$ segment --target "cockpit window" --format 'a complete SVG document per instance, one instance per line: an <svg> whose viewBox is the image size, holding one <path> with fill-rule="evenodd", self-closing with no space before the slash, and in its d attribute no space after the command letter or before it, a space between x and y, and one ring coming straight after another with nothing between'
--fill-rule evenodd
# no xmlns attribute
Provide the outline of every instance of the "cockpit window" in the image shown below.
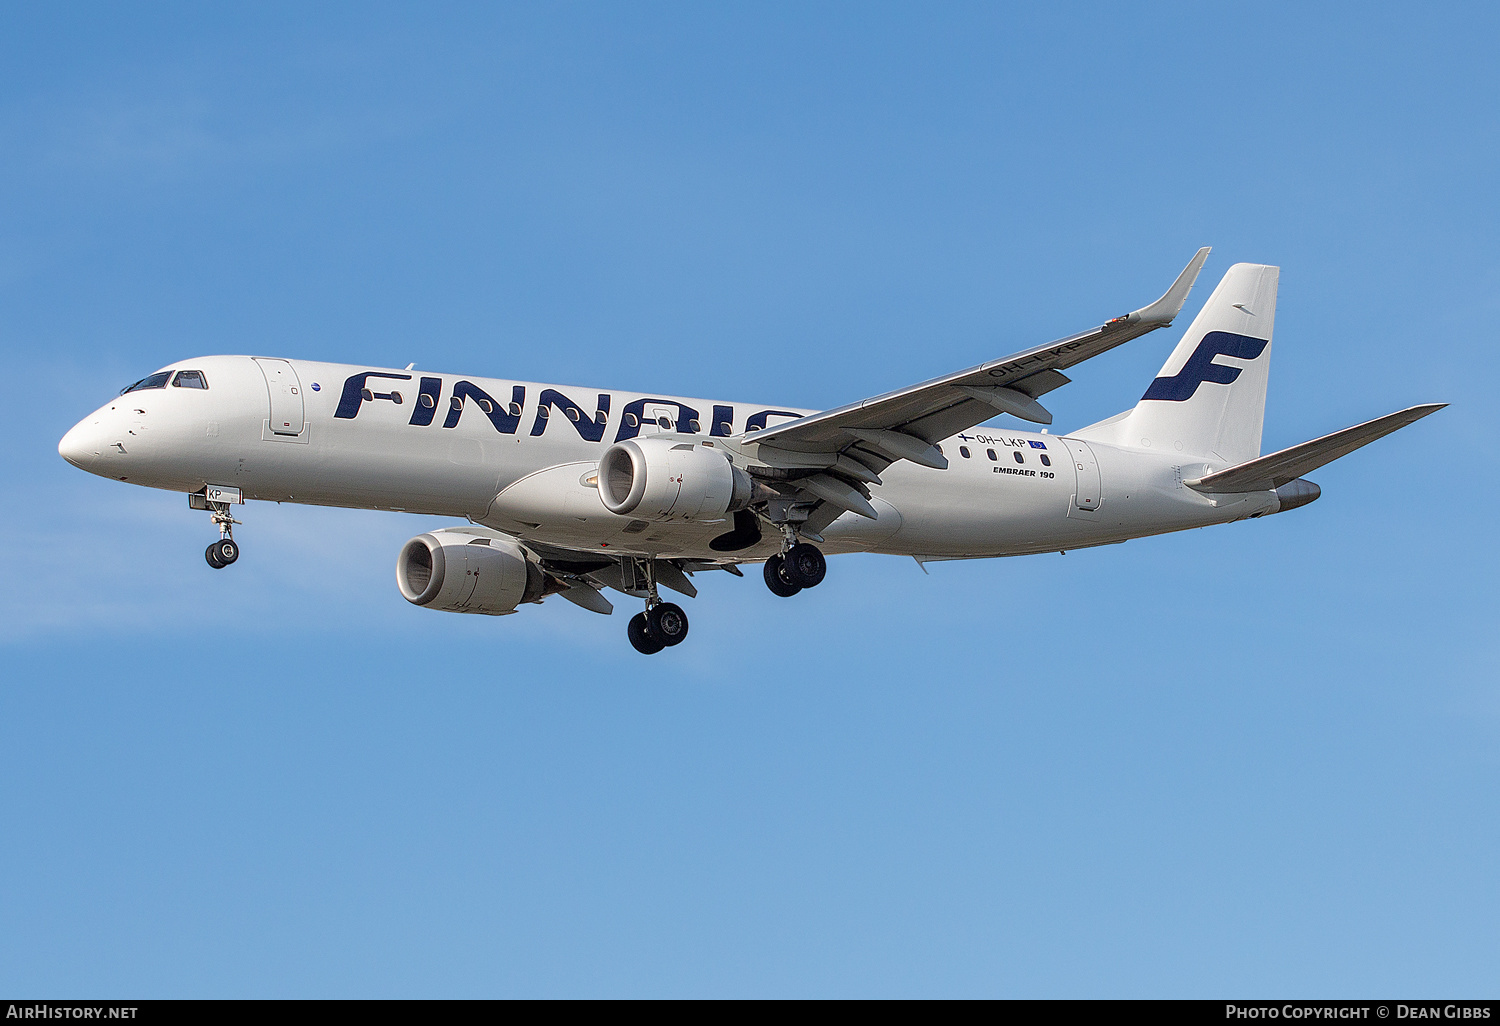
<svg viewBox="0 0 1500 1026"><path fill-rule="evenodd" d="M141 390L165 388L171 375L171 371L162 371L154 374L140 380L122 390L121 395Z"/></svg>
<svg viewBox="0 0 1500 1026"><path fill-rule="evenodd" d="M204 373L198 370L183 370L178 372L173 382L173 387L181 387L203 389L208 389Z"/></svg>

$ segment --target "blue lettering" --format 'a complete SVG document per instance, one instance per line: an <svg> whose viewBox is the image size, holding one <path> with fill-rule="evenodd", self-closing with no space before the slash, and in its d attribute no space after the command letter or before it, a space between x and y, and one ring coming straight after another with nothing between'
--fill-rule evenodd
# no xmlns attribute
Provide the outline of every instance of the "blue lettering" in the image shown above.
<svg viewBox="0 0 1500 1026"><path fill-rule="evenodd" d="M541 391L536 418L530 433L532 437L543 435L550 417L544 412L553 406L563 412L573 423L581 437L589 441L600 442L604 433L612 397L606 393L598 393L596 417L590 418L578 404L558 391L549 388Z"/></svg>
<svg viewBox="0 0 1500 1026"><path fill-rule="evenodd" d="M803 415L787 411L771 410L764 410L750 416L746 422L746 431L765 429L767 425L767 419L771 416L784 416L789 418L798 419Z"/></svg>
<svg viewBox="0 0 1500 1026"><path fill-rule="evenodd" d="M711 436L727 437L733 433L734 406L716 405L713 408L713 417L710 432Z"/></svg>
<svg viewBox="0 0 1500 1026"><path fill-rule="evenodd" d="M334 415L336 419L355 419L365 397L367 380L372 378L402 380L411 380L412 375L380 372L362 372L346 379L338 406ZM394 393L371 393L371 399L391 399Z"/></svg>
<svg viewBox="0 0 1500 1026"><path fill-rule="evenodd" d="M1194 395L1203 382L1230 385L1237 379L1242 369L1212 362L1220 355L1249 361L1259 358L1269 341L1223 331L1214 331L1206 334L1179 372L1175 376L1154 378L1142 400L1186 401Z"/></svg>
<svg viewBox="0 0 1500 1026"><path fill-rule="evenodd" d="M680 433L692 433L691 422L697 419L699 412L676 401L650 398L642 398L627 404L622 410L620 427L615 438L615 442L639 436L641 423L645 418L644 413L646 405L675 407L678 412L675 424L675 430Z"/></svg>
<svg viewBox="0 0 1500 1026"><path fill-rule="evenodd" d="M424 376L420 379L419 388L412 415L409 421L409 425L426 426L432 424L436 411L436 407L441 395L442 378Z"/></svg>
<svg viewBox="0 0 1500 1026"><path fill-rule="evenodd" d="M454 385L450 406L442 427L451 429L457 426L464 410L471 400L479 406L498 432L513 435L519 426L521 410L525 402L525 388L519 385L513 386L513 398L510 408L502 406L491 396L472 382L461 380Z"/></svg>

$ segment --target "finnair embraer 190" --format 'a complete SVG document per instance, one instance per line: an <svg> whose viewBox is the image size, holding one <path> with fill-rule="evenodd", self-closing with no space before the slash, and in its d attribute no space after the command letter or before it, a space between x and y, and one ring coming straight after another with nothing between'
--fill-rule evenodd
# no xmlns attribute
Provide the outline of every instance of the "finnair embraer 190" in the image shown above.
<svg viewBox="0 0 1500 1026"><path fill-rule="evenodd" d="M101 476L187 494L191 506L209 513L221 536L205 553L210 566L222 569L239 558L230 506L253 499L464 517L471 526L440 528L408 540L397 555L397 584L406 600L433 610L500 615L555 594L597 613L612 613L606 587L645 602L627 626L631 645L647 655L682 642L689 625L682 607L660 599L660 586L694 597L692 574L761 561L769 590L787 598L824 580L825 554L862 551L913 556L920 562L1064 551L1282 512L1314 501L1321 490L1301 476L1443 406L1419 405L1271 454L1260 453L1279 268L1242 262L1230 268L1141 400L1129 411L1064 435L982 425L1002 414L1036 425L1053 421L1038 399L1070 381L1062 371L1174 321L1207 257L1205 247L1157 302L1068 338L828 412L264 357L210 356L174 364L138 381L64 435L58 450L73 465Z"/></svg>

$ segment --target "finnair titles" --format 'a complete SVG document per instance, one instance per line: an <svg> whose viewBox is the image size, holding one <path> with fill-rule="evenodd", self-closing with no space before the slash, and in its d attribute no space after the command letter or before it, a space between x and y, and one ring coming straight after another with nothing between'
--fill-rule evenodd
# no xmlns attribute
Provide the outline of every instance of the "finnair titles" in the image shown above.
<svg viewBox="0 0 1500 1026"><path fill-rule="evenodd" d="M105 478L187 493L191 507L206 511L221 535L205 552L209 565L220 570L239 559L231 507L250 499L409 512L469 521L417 535L397 553L397 585L407 601L434 610L502 615L555 594L597 614L613 612L609 589L643 603L628 624L629 641L641 653L656 653L686 638L688 615L660 589L695 597L694 574L760 563L770 591L788 599L824 581L827 554L869 551L932 561L1064 551L1277 513L1308 504L1321 492L1301 476L1443 406L1419 405L1268 455L1260 450L1279 272L1277 266L1232 265L1135 407L1064 435L1009 426L1052 424L1040 398L1069 382L1066 369L1173 322L1208 255L1205 247L1158 301L1079 334L864 401L826 411L263 357L209 356L174 364L138 381L66 433L58 448L66 461Z"/></svg>

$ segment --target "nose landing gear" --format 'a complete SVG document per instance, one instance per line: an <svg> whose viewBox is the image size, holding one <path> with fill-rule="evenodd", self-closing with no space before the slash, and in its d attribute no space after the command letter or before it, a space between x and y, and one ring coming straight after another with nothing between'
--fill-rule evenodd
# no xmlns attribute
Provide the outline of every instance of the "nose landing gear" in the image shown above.
<svg viewBox="0 0 1500 1026"><path fill-rule="evenodd" d="M208 510L213 522L220 532L222 538L206 547L205 558L209 565L216 569L222 569L235 562L239 556L239 549L232 537L232 526L241 523L229 514L230 503L207 498L203 492L189 494L190 508Z"/></svg>

